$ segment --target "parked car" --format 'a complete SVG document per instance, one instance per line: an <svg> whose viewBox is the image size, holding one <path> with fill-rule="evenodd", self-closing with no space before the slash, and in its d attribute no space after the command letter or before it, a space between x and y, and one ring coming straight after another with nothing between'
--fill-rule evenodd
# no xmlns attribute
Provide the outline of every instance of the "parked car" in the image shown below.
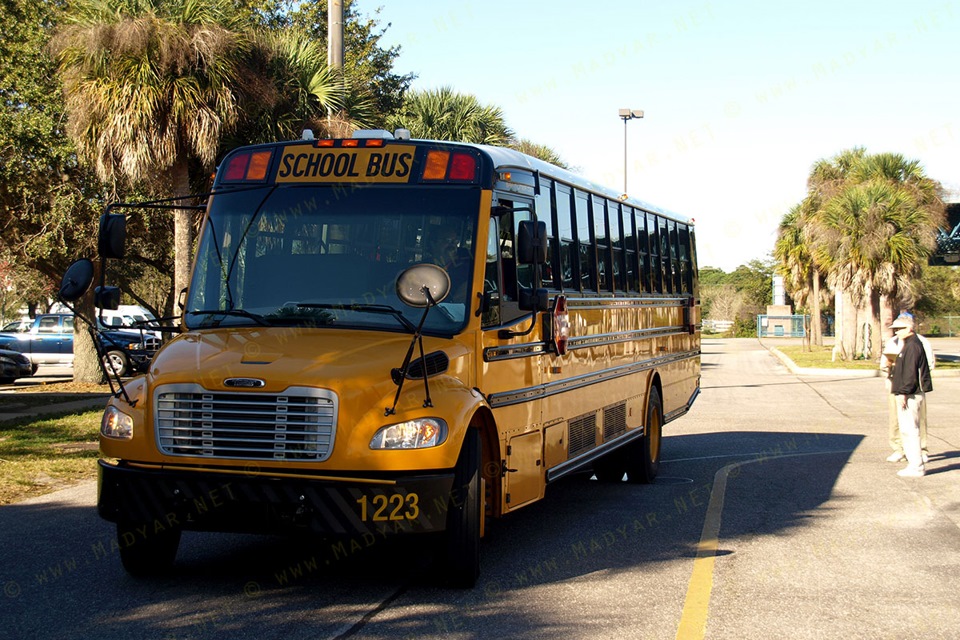
<svg viewBox="0 0 960 640"><path fill-rule="evenodd" d="M35 373L37 368L24 354L17 351L6 349L0 349L0 384L8 384L13 382L17 379L31 376Z"/></svg>
<svg viewBox="0 0 960 640"><path fill-rule="evenodd" d="M23 319L15 320L4 325L0 330L0 332L7 332L14 333L25 332L29 330L33 323L33 321L27 318Z"/></svg>
<svg viewBox="0 0 960 640"><path fill-rule="evenodd" d="M42 364L72 364L74 359L73 348L74 316L70 314L43 314L37 316L27 331L14 333L0 332L0 349L10 349L24 354L34 366ZM104 353L104 365L120 375L146 370L152 357L160 345L160 340L154 335L136 330L117 330L100 330L97 335Z"/></svg>

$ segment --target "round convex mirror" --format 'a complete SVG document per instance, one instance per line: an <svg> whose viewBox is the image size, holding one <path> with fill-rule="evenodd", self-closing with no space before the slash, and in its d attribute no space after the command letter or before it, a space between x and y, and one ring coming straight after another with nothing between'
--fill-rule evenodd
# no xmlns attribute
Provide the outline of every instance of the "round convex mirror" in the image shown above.
<svg viewBox="0 0 960 640"><path fill-rule="evenodd" d="M451 284L449 276L444 269L434 264L423 263L414 265L403 271L397 279L396 288L398 297L407 305L420 308L428 306L430 302L439 303L449 294ZM425 293L429 291L429 299Z"/></svg>
<svg viewBox="0 0 960 640"><path fill-rule="evenodd" d="M67 302L75 302L81 298L88 290L93 280L94 274L94 266L92 261L86 258L82 258L72 263L65 272L62 278L59 290L59 298Z"/></svg>

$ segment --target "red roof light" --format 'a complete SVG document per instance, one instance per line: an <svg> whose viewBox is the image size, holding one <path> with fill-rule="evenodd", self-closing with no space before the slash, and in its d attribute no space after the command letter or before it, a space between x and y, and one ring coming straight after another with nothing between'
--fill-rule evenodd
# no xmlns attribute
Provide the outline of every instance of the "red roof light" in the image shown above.
<svg viewBox="0 0 960 640"><path fill-rule="evenodd" d="M463 153L454 153L451 164L449 178L453 180L475 180L477 163L475 158L471 155Z"/></svg>

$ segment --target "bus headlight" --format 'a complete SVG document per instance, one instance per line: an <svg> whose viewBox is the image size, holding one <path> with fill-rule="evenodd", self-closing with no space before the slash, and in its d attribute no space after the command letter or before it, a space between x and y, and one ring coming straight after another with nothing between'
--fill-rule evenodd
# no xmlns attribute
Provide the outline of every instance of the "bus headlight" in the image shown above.
<svg viewBox="0 0 960 640"><path fill-rule="evenodd" d="M444 420L436 418L421 418L385 427L378 430L370 442L370 449L414 449L434 447L443 443L447 435L447 426Z"/></svg>
<svg viewBox="0 0 960 640"><path fill-rule="evenodd" d="M105 410L102 418L100 432L105 437L117 439L131 439L133 434L133 418L112 406L108 406Z"/></svg>

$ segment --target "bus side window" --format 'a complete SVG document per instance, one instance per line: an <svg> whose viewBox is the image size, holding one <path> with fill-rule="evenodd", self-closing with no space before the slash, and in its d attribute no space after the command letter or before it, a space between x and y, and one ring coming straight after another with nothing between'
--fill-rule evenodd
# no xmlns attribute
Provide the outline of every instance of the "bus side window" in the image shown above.
<svg viewBox="0 0 960 640"><path fill-rule="evenodd" d="M572 217L571 199L572 195L569 187L556 184L556 193L557 233L559 250L560 280L561 289L568 291L579 291L575 276L574 265L577 250L574 240Z"/></svg>
<svg viewBox="0 0 960 640"><path fill-rule="evenodd" d="M553 213L554 207L552 195L552 180L545 178L541 178L541 191L536 197L536 219L545 223L547 234L547 244L548 248L547 263L541 266L541 286L550 289L559 289L555 276L558 272L559 258Z"/></svg>
<svg viewBox="0 0 960 640"><path fill-rule="evenodd" d="M500 279L499 256L499 235L497 219L491 217L486 252L483 297L485 304L482 315L481 322L483 326L496 326L500 324L501 315L500 310Z"/></svg>
<svg viewBox="0 0 960 640"><path fill-rule="evenodd" d="M651 289L651 293L664 293L660 252L660 244L657 218L654 214L648 213L646 217L647 219L647 229L650 252L649 263L650 261Z"/></svg>
<svg viewBox="0 0 960 640"><path fill-rule="evenodd" d="M635 223L637 234L639 269L639 280L638 291L648 293L652 292L650 272L649 241L647 233L647 224L645 212L637 209L635 217Z"/></svg>
<svg viewBox="0 0 960 640"><path fill-rule="evenodd" d="M578 253L578 263L579 289L583 291L596 291L596 254L592 228L588 195L581 191L574 191L575 212Z"/></svg>

